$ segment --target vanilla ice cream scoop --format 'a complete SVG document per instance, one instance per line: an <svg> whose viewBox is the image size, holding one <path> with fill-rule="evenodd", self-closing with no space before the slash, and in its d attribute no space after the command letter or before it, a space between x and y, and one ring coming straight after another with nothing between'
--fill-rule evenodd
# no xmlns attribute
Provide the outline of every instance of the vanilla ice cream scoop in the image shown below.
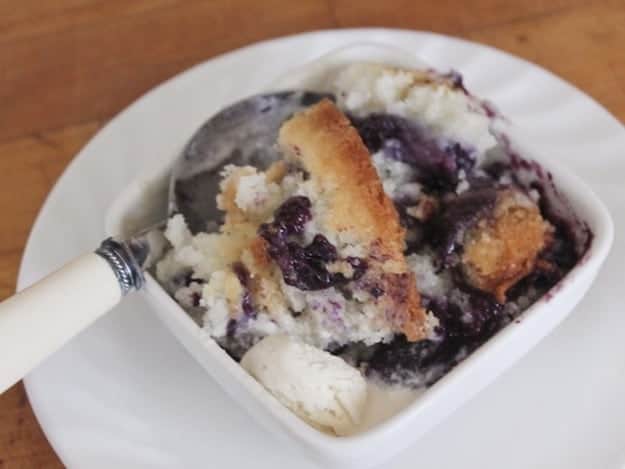
<svg viewBox="0 0 625 469"><path fill-rule="evenodd" d="M341 435L349 434L361 419L367 396L367 384L360 372L340 358L322 350L294 340L285 335L274 335L266 337L249 350L241 360L241 365L285 406L309 423L320 430Z"/></svg>

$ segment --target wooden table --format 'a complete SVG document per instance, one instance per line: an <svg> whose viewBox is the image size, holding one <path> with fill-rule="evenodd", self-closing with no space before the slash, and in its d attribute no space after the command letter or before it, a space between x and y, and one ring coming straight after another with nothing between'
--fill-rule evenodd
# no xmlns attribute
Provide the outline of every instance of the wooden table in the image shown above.
<svg viewBox="0 0 625 469"><path fill-rule="evenodd" d="M49 189L75 154L108 119L153 86L192 65L220 53L266 38L316 29L367 26L381 26L427 30L459 36L498 47L542 65L589 93L619 118L625 121L625 0L467 0L463 2L402 0L392 1L368 0L237 0L187 1L177 0L0 0L0 205L0 299L13 293L18 266L30 227ZM21 383L0 396L0 468L54 468L63 466L47 442L31 410Z"/></svg>

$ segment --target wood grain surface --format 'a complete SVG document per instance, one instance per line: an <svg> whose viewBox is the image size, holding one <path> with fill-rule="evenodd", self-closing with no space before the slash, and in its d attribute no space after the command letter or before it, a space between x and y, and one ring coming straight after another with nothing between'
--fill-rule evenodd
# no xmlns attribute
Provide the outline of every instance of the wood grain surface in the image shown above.
<svg viewBox="0 0 625 469"><path fill-rule="evenodd" d="M192 65L220 53L264 39L311 30L346 27L381 26L428 30L454 35L498 47L544 66L590 94L620 119L625 121L625 0L467 0L461 1L375 0L209 0L0 0L0 213L0 299L13 293L19 262L30 228L48 191L73 156L108 119L153 86ZM0 396L0 468L55 468L63 466L47 442L31 410L21 383Z"/></svg>

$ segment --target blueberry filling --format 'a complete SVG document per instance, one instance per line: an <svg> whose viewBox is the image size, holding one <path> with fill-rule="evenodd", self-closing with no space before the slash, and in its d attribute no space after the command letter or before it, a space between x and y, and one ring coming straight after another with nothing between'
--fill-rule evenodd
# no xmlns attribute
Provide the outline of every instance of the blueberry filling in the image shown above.
<svg viewBox="0 0 625 469"><path fill-rule="evenodd" d="M304 256L312 261L318 260L325 263L336 261L339 258L335 247L321 234L317 234L313 239L313 241L303 250Z"/></svg>
<svg viewBox="0 0 625 469"><path fill-rule="evenodd" d="M439 321L436 333L443 337L445 341L454 340L466 341L483 340L488 337L494 332L499 321L503 306L490 295L460 283L459 287L466 298L465 304L461 307L445 298L423 298L424 305L435 314Z"/></svg>
<svg viewBox="0 0 625 469"><path fill-rule="evenodd" d="M226 336L230 338L231 338L235 336L238 325L236 320L232 319L230 319L227 324L226 327Z"/></svg>
<svg viewBox="0 0 625 469"><path fill-rule="evenodd" d="M455 162L456 167L458 171L463 170L467 174L472 170L475 164L475 160L459 143L455 142L455 143L448 144L445 148L446 153L452 155Z"/></svg>
<svg viewBox="0 0 625 469"><path fill-rule="evenodd" d="M449 195L443 201L441 211L432 221L427 228L427 238L438 254L441 266L450 267L459 261L455 255L459 252L465 233L474 226L478 220L493 210L497 196L495 187L488 187L467 191L458 196Z"/></svg>
<svg viewBox="0 0 625 469"><path fill-rule="evenodd" d="M373 113L363 118L351 117L352 123L358 131L365 144L372 153L380 151L387 157L410 165L416 172L416 180L431 191L452 191L459 182L459 170L467 172L473 168L475 160L460 144L456 143L444 146L434 139L428 136L424 130L405 118L387 114Z"/></svg>
<svg viewBox="0 0 625 469"><path fill-rule="evenodd" d="M426 340L415 342L409 342L402 336L398 336L392 342L376 346L371 356L367 358L361 363L357 362L365 371L365 375L370 378L378 379L391 384L410 385L414 387L429 386L452 368L452 361L456 354L456 350L447 347L443 343Z"/></svg>
<svg viewBox="0 0 625 469"><path fill-rule="evenodd" d="M278 231L281 236L288 236L302 233L307 222L311 220L312 216L311 211L311 202L307 197L301 196L294 196L286 201L276 210L274 220L272 226Z"/></svg>
<svg viewBox="0 0 625 469"><path fill-rule="evenodd" d="M436 332L438 339L415 342L409 342L402 336L398 336L389 343L377 346L372 356L362 364L367 375L395 384L408 382L415 386L431 385L441 377L464 357L476 349L499 329L505 319L502 314L503 307L487 294L475 290L464 292L467 296L467 304L462 307L444 298L423 298L424 306L438 318L439 322ZM416 375L421 378L415 382Z"/></svg>
<svg viewBox="0 0 625 469"><path fill-rule="evenodd" d="M439 323L435 330L436 338L410 343L399 333L390 342L367 347L362 344L353 344L335 352L362 368L368 376L388 382L418 387L431 385L518 315L527 306L554 287L578 262L592 241L592 233L585 227L586 240L581 247L574 233L580 222L563 218L554 208L545 186L553 182L540 166L509 153L510 162L496 161L475 172L473 157L459 145L452 143L442 149L434 142L425 138L417 127L398 118L375 114L363 119L352 119L371 152L382 150L386 156L410 164L417 172L417 180L438 199L439 206L430 219L418 220L407 214L414 201L394 200L402 224L407 230L407 253L433 250L439 273L450 273L455 294L432 297L422 295L423 306L438 318ZM490 215L494 209L501 184L529 193L532 189L540 193L539 210L554 228L553 239L540 254L534 270L509 289L506 304L498 303L493 296L470 286L459 272L465 234L481 219ZM453 192L461 169L465 173L468 189L458 195ZM530 171L539 180L528 186L519 179L518 170ZM378 297L377 287L373 285L368 288L373 297Z"/></svg>
<svg viewBox="0 0 625 469"><path fill-rule="evenodd" d="M252 298L250 290L251 285L250 274L248 270L242 262L235 262L231 267L238 279L243 289L243 292L241 302L241 308L243 312L243 316L239 320L231 319L229 320L226 326L226 335L229 339L239 335L239 328L250 320L256 318L257 313L252 302Z"/></svg>
<svg viewBox="0 0 625 469"><path fill-rule="evenodd" d="M327 264L340 260L336 248L322 234L317 234L307 246L302 246L299 242L306 223L312 218L310 209L311 205L309 198L301 196L295 196L284 202L276 211L273 222L260 225L259 234L267 243L267 252L281 270L285 283L301 290L313 291L341 285L353 280L359 279L367 268L365 260L349 256L346 260L352 267L353 275L349 279L339 272L329 272Z"/></svg>

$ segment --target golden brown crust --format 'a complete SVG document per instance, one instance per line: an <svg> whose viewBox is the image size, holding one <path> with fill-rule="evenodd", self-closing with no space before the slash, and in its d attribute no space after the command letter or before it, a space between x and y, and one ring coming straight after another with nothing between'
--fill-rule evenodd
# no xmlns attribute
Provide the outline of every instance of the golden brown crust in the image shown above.
<svg viewBox="0 0 625 469"><path fill-rule="evenodd" d="M326 99L293 117L282 126L278 142L288 158L303 166L319 189L319 197L326 201L328 208L325 212L324 226L370 248L381 272L397 274L388 286L395 291L401 284L401 295L389 294L385 300L394 303L387 308L394 321L410 340L416 340L424 337L425 312L420 305L420 298L412 275L411 281L400 280L409 274L403 253L404 247L404 230L400 224L398 215L391 200L386 195L367 149L356 130L342 112L330 100Z"/></svg>
<svg viewBox="0 0 625 469"><path fill-rule="evenodd" d="M368 151L357 132L351 125L348 119L330 100L326 99L318 104L297 115L284 124L280 130L279 143L288 156L301 164L318 184L321 194L330 203L326 221L328 227L339 232L353 231L358 234L360 242L371 243L376 240L384 240L385 250L390 255L403 252L404 231L399 223L397 214L391 200L386 196Z"/></svg>
<svg viewBox="0 0 625 469"><path fill-rule="evenodd" d="M420 296L416 286L416 279L413 272L406 272L399 274L395 273L391 274L382 274L382 281L381 285L385 292L384 297L381 298L386 311L387 317L392 323L400 325L401 330L409 341L416 341L424 338L426 333L424 327L426 317L425 311L420 304Z"/></svg>
<svg viewBox="0 0 625 469"><path fill-rule="evenodd" d="M472 285L484 291L491 292L500 303L505 302L507 290L533 270L536 264L538 255L550 241L552 230L550 224L543 219L537 206L526 199L524 204L518 202L519 194L512 191L507 191L500 195L492 218L483 220L470 232L464 249L463 260L465 274Z"/></svg>

